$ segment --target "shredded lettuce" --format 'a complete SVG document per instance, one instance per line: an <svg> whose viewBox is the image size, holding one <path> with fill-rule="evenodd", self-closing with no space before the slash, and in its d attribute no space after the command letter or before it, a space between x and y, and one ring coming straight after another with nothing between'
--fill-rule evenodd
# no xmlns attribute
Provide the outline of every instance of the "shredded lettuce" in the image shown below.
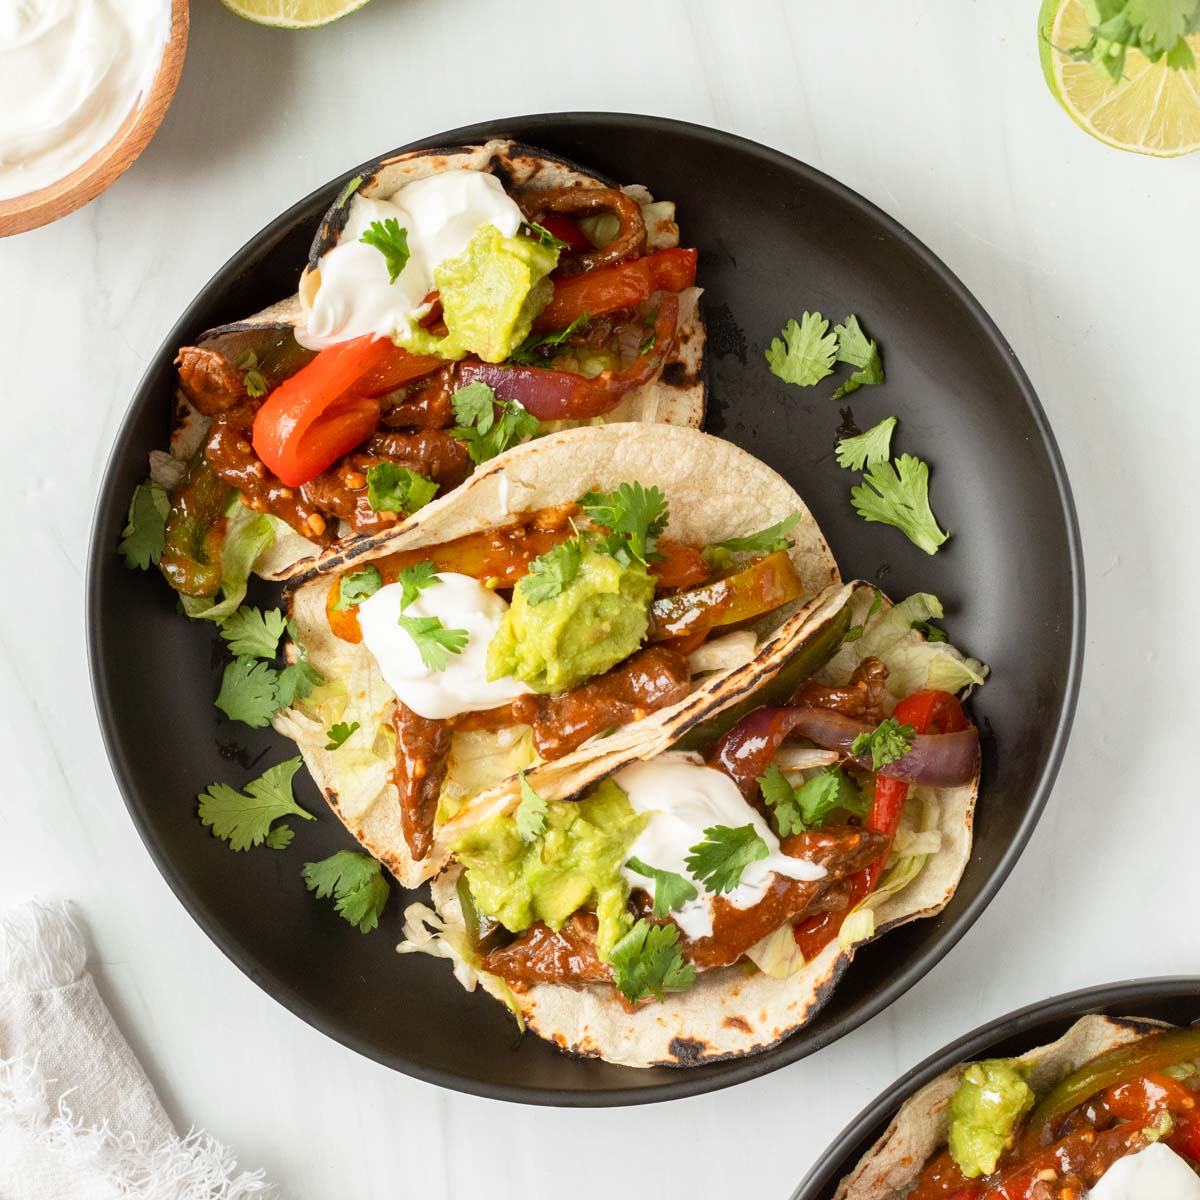
<svg viewBox="0 0 1200 1200"><path fill-rule="evenodd" d="M795 974L805 966L805 958L796 941L791 923L787 923L774 931L748 950L745 955L762 972L772 978L785 979Z"/></svg>
<svg viewBox="0 0 1200 1200"><path fill-rule="evenodd" d="M449 819L463 807L469 798L509 777L536 764L538 757L533 745L532 730L529 726L521 725L502 730L461 731L454 734L445 778L439 800L437 818L440 823Z"/></svg>
<svg viewBox="0 0 1200 1200"><path fill-rule="evenodd" d="M640 203L647 233L646 253L677 246L680 233L675 223L675 203L670 201ZM610 244L617 235L620 227L619 219L613 213L603 213L598 215L580 218L577 224L595 247L603 248Z"/></svg>
<svg viewBox="0 0 1200 1200"><path fill-rule="evenodd" d="M236 494L227 511L228 523L221 553L221 601L215 603L211 597L179 596L184 610L190 618L220 622L236 610L245 598L248 579L255 563L263 552L269 548L275 538L270 518L241 504Z"/></svg>

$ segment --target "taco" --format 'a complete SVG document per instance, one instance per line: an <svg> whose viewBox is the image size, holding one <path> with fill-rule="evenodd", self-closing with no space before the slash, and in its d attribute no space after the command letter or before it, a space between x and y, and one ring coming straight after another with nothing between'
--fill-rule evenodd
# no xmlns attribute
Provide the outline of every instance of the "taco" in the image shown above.
<svg viewBox="0 0 1200 1200"><path fill-rule="evenodd" d="M1059 1040L1012 1058L960 1064L907 1099L882 1137L839 1185L834 1200L1127 1200L1200 1200L1200 1027L1178 1028L1148 1020L1085 1015Z"/></svg>
<svg viewBox="0 0 1200 1200"><path fill-rule="evenodd" d="M697 251L680 247L673 203L654 200L644 186L621 187L559 159L509 140L484 145L412 152L389 158L350 182L321 223L296 295L248 319L210 330L178 352L178 393L169 450L156 452L134 503L170 509L160 567L190 615L218 621L239 605L250 572L280 580L303 572L323 553L405 527L419 508L459 487L476 469L508 447L557 429L585 423L658 422L698 427L704 414L703 330L695 284Z"/></svg>
<svg viewBox="0 0 1200 1200"><path fill-rule="evenodd" d="M938 912L950 899L969 858L979 764L979 738L954 693L981 683L987 668L913 628L941 612L932 597L920 595L892 607L873 586L832 589L758 659L749 691L717 684L704 721L663 726L633 761L593 760L594 781L572 800L470 808L447 832L452 865L432 883L433 909L417 903L407 910L403 952L423 951L450 958L466 987L479 985L510 1006L527 1026L568 1053L636 1066L690 1066L763 1051L812 1019L861 945L902 923Z"/></svg>
<svg viewBox="0 0 1200 1200"><path fill-rule="evenodd" d="M562 431L519 447L482 467L456 492L427 506L402 529L344 550L290 586L289 610L296 649L325 682L274 719L275 728L295 740L324 795L348 828L403 883L412 886L444 867L459 818L471 822L520 802L523 787L553 799L571 795L622 764L639 760L754 687L810 613L838 603L837 565L805 504L781 477L734 445L689 428L620 424ZM357 724L358 732L335 751L326 749L333 724Z"/></svg>

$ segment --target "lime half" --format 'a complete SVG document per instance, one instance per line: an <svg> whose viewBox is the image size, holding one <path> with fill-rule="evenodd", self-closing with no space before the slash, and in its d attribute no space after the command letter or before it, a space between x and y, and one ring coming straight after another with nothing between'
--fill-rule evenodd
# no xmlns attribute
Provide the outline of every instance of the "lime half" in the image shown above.
<svg viewBox="0 0 1200 1200"><path fill-rule="evenodd" d="M1049 87L1074 121L1094 137L1115 148L1160 157L1175 157L1200 149L1200 71L1169 69L1165 56L1153 64L1137 49L1128 50L1122 80L1116 84L1090 63L1073 61L1062 51L1086 43L1090 37L1089 23L1082 0L1044 0L1039 19L1039 38L1042 66ZM1195 55L1200 59L1200 33L1187 39Z"/></svg>
<svg viewBox="0 0 1200 1200"><path fill-rule="evenodd" d="M297 29L313 28L331 23L363 7L369 0L222 0L225 6L239 16L259 24L278 28Z"/></svg>

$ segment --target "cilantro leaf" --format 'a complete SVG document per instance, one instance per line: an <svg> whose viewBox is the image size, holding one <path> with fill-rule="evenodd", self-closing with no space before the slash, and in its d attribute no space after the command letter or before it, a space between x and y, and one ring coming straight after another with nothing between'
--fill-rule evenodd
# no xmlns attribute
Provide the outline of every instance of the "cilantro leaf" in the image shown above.
<svg viewBox="0 0 1200 1200"><path fill-rule="evenodd" d="M569 249L568 244L555 236L543 226L535 222L529 221L524 224L541 245L554 249L560 250Z"/></svg>
<svg viewBox="0 0 1200 1200"><path fill-rule="evenodd" d="M900 724L895 716L884 719L873 731L858 734L850 745L851 754L856 757L870 754L873 769L877 771L882 767L903 757L912 747L915 730L910 724Z"/></svg>
<svg viewBox="0 0 1200 1200"><path fill-rule="evenodd" d="M402 587L400 608L404 611L424 589L441 584L441 580L437 576L437 566L430 560L425 560L400 569L398 580Z"/></svg>
<svg viewBox="0 0 1200 1200"><path fill-rule="evenodd" d="M324 682L323 676L304 656L288 665L278 674L278 709L290 707L296 700L306 698L314 688Z"/></svg>
<svg viewBox="0 0 1200 1200"><path fill-rule="evenodd" d="M481 381L475 381L455 393L452 398L457 424L450 431L455 438L465 442L472 461L477 465L494 458L512 445L536 436L542 427L540 421L517 403L496 398L492 389Z"/></svg>
<svg viewBox="0 0 1200 1200"><path fill-rule="evenodd" d="M876 588L872 602L864 618L863 623L855 625L849 628L843 638L843 643L847 643L857 641L863 636L866 626L874 615L878 612L882 605L883 593Z"/></svg>
<svg viewBox="0 0 1200 1200"><path fill-rule="evenodd" d="M687 903L697 898L699 894L695 886L685 878L677 873L649 866L636 857L631 857L625 865L628 869L653 881L654 887L653 915L658 918L665 918L670 911L680 909Z"/></svg>
<svg viewBox="0 0 1200 1200"><path fill-rule="evenodd" d="M436 482L417 473L409 468L398 466L388 460L369 468L367 472L368 502L373 510L400 513L413 513L427 504L434 498L439 486Z"/></svg>
<svg viewBox="0 0 1200 1200"><path fill-rule="evenodd" d="M219 635L228 642L231 652L236 655L265 659L273 659L277 652L278 642L286 627L286 620L279 608L262 612L256 607L243 605L221 622Z"/></svg>
<svg viewBox="0 0 1200 1200"><path fill-rule="evenodd" d="M800 513L793 513L782 520L751 535L727 539L713 544L709 549L717 548L737 553L753 553L768 554L788 549L794 544L785 535L800 521Z"/></svg>
<svg viewBox="0 0 1200 1200"><path fill-rule="evenodd" d="M917 457L905 454L893 462L875 463L869 467L862 484L852 489L851 496L854 509L867 521L887 524L899 529L917 546L931 556L950 536L941 530L930 507L928 492L929 466Z"/></svg>
<svg viewBox="0 0 1200 1200"><path fill-rule="evenodd" d="M916 620L911 623L911 628L921 633L929 643L944 643L948 641L948 637L945 631L928 620Z"/></svg>
<svg viewBox="0 0 1200 1200"><path fill-rule="evenodd" d="M842 324L834 326L834 331L838 338L837 361L848 363L858 368L833 394L832 399L837 400L855 391L861 386L878 384L884 382L884 373L876 342L867 338L854 314L849 314Z"/></svg>
<svg viewBox="0 0 1200 1200"><path fill-rule="evenodd" d="M524 842L533 842L544 833L546 816L548 811L548 802L536 792L528 782L523 771L519 773L520 792L522 798L514 814L515 821L519 835Z"/></svg>
<svg viewBox="0 0 1200 1200"><path fill-rule="evenodd" d="M565 328L542 334L531 334L513 351L508 360L510 364L533 366L543 365L549 356L537 354L536 351L560 346L590 320L590 313L586 310Z"/></svg>
<svg viewBox="0 0 1200 1200"><path fill-rule="evenodd" d="M744 870L751 864L768 856L768 848L751 823L741 827L713 826L704 830L705 840L692 847L685 862L691 874L713 892L731 892L739 885Z"/></svg>
<svg viewBox="0 0 1200 1200"><path fill-rule="evenodd" d="M264 844L269 848L277 850L286 849L294 839L294 832L287 823L271 828L264 840Z"/></svg>
<svg viewBox="0 0 1200 1200"><path fill-rule="evenodd" d="M236 359L236 366L244 371L243 383L248 396L252 398L260 398L266 395L269 388L268 381L259 368L259 362L257 354L253 349L247 349Z"/></svg>
<svg viewBox="0 0 1200 1200"><path fill-rule="evenodd" d="M819 826L834 810L845 810L860 816L865 816L868 806L863 796L847 772L836 764L825 768L820 772L807 780L795 790L795 801L800 811L801 817L807 827Z"/></svg>
<svg viewBox="0 0 1200 1200"><path fill-rule="evenodd" d="M613 946L610 957L615 984L631 1003L636 1003L652 994L662 1001L664 993L684 991L693 985L695 977L694 966L684 963L679 946L679 930L674 924L654 925L642 918Z"/></svg>
<svg viewBox="0 0 1200 1200"><path fill-rule="evenodd" d="M232 850L243 851L261 844L269 837L271 823L281 816L295 816L309 821L316 818L295 802L292 790L292 780L303 759L298 756L267 769L261 776L247 784L244 795L224 783L213 783L199 797L199 817L204 825L211 828L214 835L228 842ZM277 844L283 835L277 834L271 848L280 848Z"/></svg>
<svg viewBox="0 0 1200 1200"><path fill-rule="evenodd" d="M647 489L639 482L621 484L614 492L606 493L589 492L580 499L580 506L593 523L607 528L621 538L603 543L604 552L612 553L624 543L631 555L645 566L652 559L655 542L670 520L667 499L657 486Z"/></svg>
<svg viewBox="0 0 1200 1200"><path fill-rule="evenodd" d="M335 897L335 911L365 934L375 928L390 896L390 889L379 862L370 856L350 851L340 851L326 859L304 864L302 875L308 889L319 898Z"/></svg>
<svg viewBox="0 0 1200 1200"><path fill-rule="evenodd" d="M446 629L438 617L408 617L400 615L397 623L410 635L417 647L422 661L428 670L438 672L445 670L448 662L447 653L460 654L470 638L468 632L462 629Z"/></svg>
<svg viewBox="0 0 1200 1200"><path fill-rule="evenodd" d="M829 322L818 312L805 311L799 324L792 318L782 331L782 339L774 338L765 354L771 372L785 382L811 387L832 373L838 342L836 334L828 334Z"/></svg>
<svg viewBox="0 0 1200 1200"><path fill-rule="evenodd" d="M331 726L328 731L328 741L324 748L328 751L332 751L341 747L360 726L358 721L352 723L338 722Z"/></svg>
<svg viewBox="0 0 1200 1200"><path fill-rule="evenodd" d="M279 672L267 664L241 655L225 667L220 690L214 704L231 719L241 721L254 729L267 726L272 715L281 707L278 696Z"/></svg>
<svg viewBox="0 0 1200 1200"><path fill-rule="evenodd" d="M360 238L360 242L374 247L383 254L389 275L389 284L394 284L399 275L409 260L410 254L407 239L407 230L399 225L398 218L389 218L383 221L374 220Z"/></svg>
<svg viewBox="0 0 1200 1200"><path fill-rule="evenodd" d="M165 525L170 506L170 502L164 489L153 480L147 479L136 487L131 498L127 522L118 548L129 568L141 570L158 563L165 544Z"/></svg>
<svg viewBox="0 0 1200 1200"><path fill-rule="evenodd" d="M803 831L806 827L796 799L796 790L777 763L770 763L764 775L757 778L765 804L769 806L779 837L784 838Z"/></svg>
<svg viewBox="0 0 1200 1200"><path fill-rule="evenodd" d="M369 565L361 570L343 575L339 583L339 593L333 607L339 610L345 610L357 605L380 589L383 585L382 573L373 565Z"/></svg>
<svg viewBox="0 0 1200 1200"><path fill-rule="evenodd" d="M529 566L529 573L518 582L517 587L531 605L537 605L558 596L578 576L582 555L582 541L578 536L553 546L549 551L532 560Z"/></svg>
<svg viewBox="0 0 1200 1200"><path fill-rule="evenodd" d="M893 416L884 419L861 435L839 439L836 454L838 464L843 468L862 471L866 465L888 461L890 454L891 438L898 419Z"/></svg>

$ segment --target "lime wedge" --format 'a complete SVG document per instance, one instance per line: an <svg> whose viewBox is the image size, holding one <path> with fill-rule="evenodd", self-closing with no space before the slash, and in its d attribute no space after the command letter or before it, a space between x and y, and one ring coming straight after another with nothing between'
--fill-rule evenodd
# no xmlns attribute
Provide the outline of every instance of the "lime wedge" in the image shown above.
<svg viewBox="0 0 1200 1200"><path fill-rule="evenodd" d="M1139 50L1128 50L1122 80L1116 84L1090 63L1073 61L1062 51L1087 42L1091 34L1083 0L1044 0L1039 19L1039 41L1043 70L1050 89L1076 123L1100 141L1120 149L1160 157L1175 157L1200 149L1200 71L1168 68L1165 56L1153 64ZM1194 53L1200 60L1200 33L1187 39Z"/></svg>
<svg viewBox="0 0 1200 1200"><path fill-rule="evenodd" d="M258 24L279 28L296 29L313 28L331 23L363 7L369 0L222 0L226 8L239 16Z"/></svg>

